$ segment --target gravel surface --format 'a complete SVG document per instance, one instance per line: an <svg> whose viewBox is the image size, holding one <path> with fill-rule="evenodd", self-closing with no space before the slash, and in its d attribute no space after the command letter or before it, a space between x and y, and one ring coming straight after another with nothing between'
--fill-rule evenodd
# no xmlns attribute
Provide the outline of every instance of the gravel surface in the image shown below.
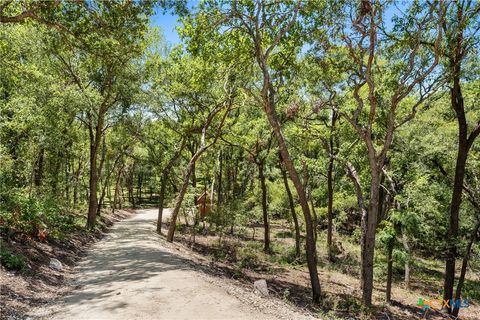
<svg viewBox="0 0 480 320"><path fill-rule="evenodd" d="M50 306L32 311L31 318L52 319L230 319L308 319L309 316L298 312L282 301L271 297L261 297L253 292L253 288L248 288L237 285L235 281L226 278L216 277L206 273L189 258L189 253L179 245L167 243L156 234L154 222L157 215L157 210L138 210L133 217L117 223L103 240L95 244L75 269L75 274L70 284L73 290L59 301L54 301ZM166 219L171 212L167 208L163 214Z"/></svg>

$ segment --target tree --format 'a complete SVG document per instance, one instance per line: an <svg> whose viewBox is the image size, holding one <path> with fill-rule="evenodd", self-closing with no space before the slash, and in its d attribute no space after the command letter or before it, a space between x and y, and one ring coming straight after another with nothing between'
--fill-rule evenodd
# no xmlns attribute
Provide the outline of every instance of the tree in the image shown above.
<svg viewBox="0 0 480 320"><path fill-rule="evenodd" d="M383 20L381 15L385 8L379 3L371 4L367 1L362 1L359 8L349 6L341 8L340 16L332 31L338 34L344 45L340 47L332 41L325 45L339 50L321 51L327 61L344 57L339 71L344 72L346 81L352 88L351 97L357 106L353 112L347 112L340 105L336 111L351 124L366 147L370 172L369 193L367 209L362 218L362 256L362 272L361 276L362 300L365 306L370 306L372 302L373 280L373 265L376 229L379 221L379 207L382 173L393 138L395 130L413 117L418 107L439 88L438 82L430 78L439 62L439 48L442 37L443 7L436 4L421 8L413 5L409 8L408 19L414 27L399 27L396 33L396 41L380 41ZM405 116L403 101L409 96L416 100L410 103L412 112ZM434 42L434 49L424 44L426 40ZM403 119L396 119L403 114ZM380 79L384 79L384 87Z"/></svg>
<svg viewBox="0 0 480 320"><path fill-rule="evenodd" d="M473 129L469 130L469 125L467 121L462 90L462 78L463 74L462 65L478 44L476 37L480 23L480 4L469 1L459 1L452 3L448 11L448 18L443 26L446 41L445 62L445 68L448 73L448 82L450 86L450 92L451 106L455 113L458 125L458 141L454 180L450 208L448 233L446 234L447 244L447 253L445 269L444 291L443 296L444 300L452 301L455 276L455 262L457 254L457 248L459 221L459 212L462 200L463 186L468 154L475 140L480 133L480 118ZM458 308L453 308L453 314L458 316Z"/></svg>
<svg viewBox="0 0 480 320"><path fill-rule="evenodd" d="M147 20L139 15L149 8L134 4L125 6L115 3L92 3L81 8L80 15L69 28L72 32L93 33L97 37L90 37L89 42L70 40L77 46L72 50L65 46L69 43L60 38L51 46L55 49L53 53L59 63L64 69L65 75L71 78L85 101L85 105L82 113L78 118L84 123L88 130L90 151L89 155L89 203L87 227L91 229L95 226L98 204L98 181L103 169L103 162L98 163L98 154L107 129L112 126L115 120L115 111L128 108L138 87L136 83L140 78L140 70L135 64L135 60L141 57L145 48L145 43L142 35L147 27ZM97 19L91 19L91 15L96 15ZM124 36L130 34L129 38Z"/></svg>
<svg viewBox="0 0 480 320"><path fill-rule="evenodd" d="M234 107L235 99L235 88L233 79L229 72L229 66L218 64L210 64L206 61L198 58L194 58L190 60L186 57L180 57L180 63L187 61L194 62L190 64L190 72L195 73L195 78L191 75L185 74L184 69L178 74L183 81L177 81L179 97L177 98L182 104L181 111L193 115L189 130L190 132L200 133L200 143L190 159L184 171L182 184L176 199L171 218L171 222L166 240L172 242L176 226L176 220L182 204L195 164L202 154L215 144L222 133L222 130L230 110ZM222 114L219 121L215 121L219 114ZM219 72L221 70L226 70L226 75Z"/></svg>

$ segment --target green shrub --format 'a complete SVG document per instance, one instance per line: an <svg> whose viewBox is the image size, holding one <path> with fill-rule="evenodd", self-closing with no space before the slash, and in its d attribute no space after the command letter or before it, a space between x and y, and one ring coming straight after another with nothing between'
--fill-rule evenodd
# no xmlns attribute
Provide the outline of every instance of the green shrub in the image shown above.
<svg viewBox="0 0 480 320"><path fill-rule="evenodd" d="M24 257L22 255L13 253L9 250L1 245L0 250L0 259L1 265L5 267L6 269L13 270L25 271L27 268L27 264Z"/></svg>
<svg viewBox="0 0 480 320"><path fill-rule="evenodd" d="M259 266L259 258L256 252L253 248L248 247L244 247L239 249L237 255L237 261L238 261L241 268L244 268L253 269Z"/></svg>
<svg viewBox="0 0 480 320"><path fill-rule="evenodd" d="M29 194L26 190L18 189L13 189L7 193L2 195L2 202L0 206L0 212L1 232L7 236L10 236L16 233L26 234L35 237L40 229L45 230L48 237L53 238L62 238L65 234L74 230L80 227L82 222L79 218L66 212L65 208L52 196L40 194Z"/></svg>
<svg viewBox="0 0 480 320"><path fill-rule="evenodd" d="M462 296L466 298L473 299L477 301L480 301L480 281L476 280L470 280L466 279L464 285L463 292Z"/></svg>

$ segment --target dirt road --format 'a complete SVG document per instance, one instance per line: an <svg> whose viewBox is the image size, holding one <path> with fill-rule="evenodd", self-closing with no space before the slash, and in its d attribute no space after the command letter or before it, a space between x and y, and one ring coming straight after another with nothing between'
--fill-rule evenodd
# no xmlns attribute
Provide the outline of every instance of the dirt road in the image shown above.
<svg viewBox="0 0 480 320"><path fill-rule="evenodd" d="M230 289L222 285L218 285L213 277L206 274L162 244L163 240L155 233L156 210L139 210L133 217L117 223L103 240L93 246L84 260L78 265L73 283L74 289L63 300L57 302L45 313L43 318L54 319L226 319L276 319L280 318L299 319L305 316L296 313L280 301L275 300L275 308L267 307L272 299L259 297L250 291L239 287ZM170 210L164 209L164 217L170 215ZM251 299L255 299L255 303L250 303Z"/></svg>

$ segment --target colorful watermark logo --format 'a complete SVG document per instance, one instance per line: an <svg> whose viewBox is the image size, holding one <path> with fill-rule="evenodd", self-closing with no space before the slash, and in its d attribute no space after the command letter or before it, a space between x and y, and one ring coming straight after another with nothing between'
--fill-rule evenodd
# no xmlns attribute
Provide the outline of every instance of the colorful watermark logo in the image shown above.
<svg viewBox="0 0 480 320"><path fill-rule="evenodd" d="M449 300L437 299L429 299L419 298L418 301L417 305L418 307L424 309L422 310L432 309L439 310L443 308L453 309L454 308L467 308L470 306L468 300L469 299L453 299Z"/></svg>

